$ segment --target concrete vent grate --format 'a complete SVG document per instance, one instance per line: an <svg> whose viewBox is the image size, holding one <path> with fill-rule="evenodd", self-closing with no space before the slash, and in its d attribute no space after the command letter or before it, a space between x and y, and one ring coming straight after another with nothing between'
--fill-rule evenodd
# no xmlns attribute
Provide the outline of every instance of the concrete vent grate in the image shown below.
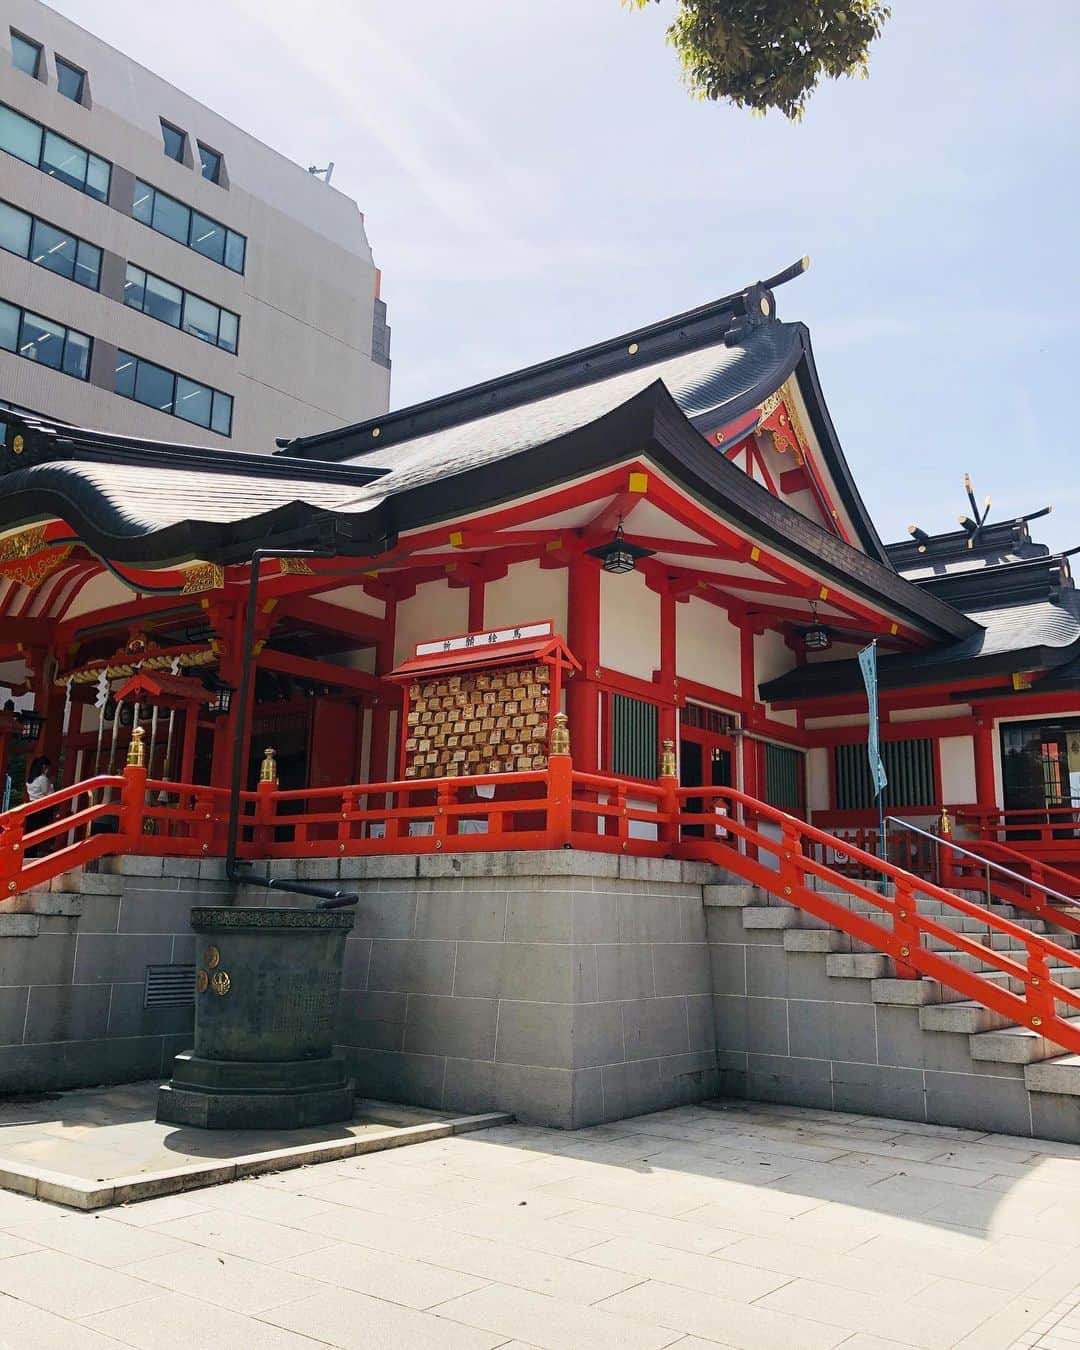
<svg viewBox="0 0 1080 1350"><path fill-rule="evenodd" d="M146 966L144 990L144 1007L188 1006L194 1003L195 964L158 964Z"/></svg>

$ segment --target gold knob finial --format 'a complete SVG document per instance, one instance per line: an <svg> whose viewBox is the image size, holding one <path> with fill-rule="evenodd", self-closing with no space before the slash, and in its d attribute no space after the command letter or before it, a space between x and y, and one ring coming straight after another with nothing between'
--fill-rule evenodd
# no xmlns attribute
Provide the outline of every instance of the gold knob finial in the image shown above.
<svg viewBox="0 0 1080 1350"><path fill-rule="evenodd" d="M260 782L271 782L276 784L278 780L276 762L276 750L272 747L266 747L260 767Z"/></svg>
<svg viewBox="0 0 1080 1350"><path fill-rule="evenodd" d="M143 742L145 733L141 726L136 726L132 732L127 755L127 767L145 767L144 746Z"/></svg>
<svg viewBox="0 0 1080 1350"><path fill-rule="evenodd" d="M662 744L662 752L660 760L660 777L676 777L676 759L674 751L674 743L672 739L665 739Z"/></svg>
<svg viewBox="0 0 1080 1350"><path fill-rule="evenodd" d="M952 835L952 823L946 807L943 805L941 809L939 824L939 834L943 837Z"/></svg>
<svg viewBox="0 0 1080 1350"><path fill-rule="evenodd" d="M570 741L567 715L560 711L554 715L554 726L551 734L550 751L551 755L570 755Z"/></svg>

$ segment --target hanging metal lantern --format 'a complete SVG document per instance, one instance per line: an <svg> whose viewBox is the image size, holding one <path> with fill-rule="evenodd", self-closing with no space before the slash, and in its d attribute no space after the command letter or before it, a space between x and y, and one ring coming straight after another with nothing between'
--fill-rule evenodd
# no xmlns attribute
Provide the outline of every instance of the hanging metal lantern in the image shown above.
<svg viewBox="0 0 1080 1350"><path fill-rule="evenodd" d="M41 735L45 720L40 714L32 710L25 710L16 713L17 739L21 742L28 745L35 743Z"/></svg>
<svg viewBox="0 0 1080 1350"><path fill-rule="evenodd" d="M805 651L823 651L831 648L832 640L830 630L818 621L817 607L815 602L810 602L813 619L813 623L803 632L803 640Z"/></svg>
<svg viewBox="0 0 1080 1350"><path fill-rule="evenodd" d="M207 691L207 710L211 716L218 717L227 715L230 711L232 699L235 689L224 682L213 672L205 672L202 677L203 684Z"/></svg>
<svg viewBox="0 0 1080 1350"><path fill-rule="evenodd" d="M639 559L654 555L655 551L628 542L624 537L623 525L620 520L613 538L609 543L587 550L588 555L599 558L604 571L614 574L624 574L635 570L636 563Z"/></svg>

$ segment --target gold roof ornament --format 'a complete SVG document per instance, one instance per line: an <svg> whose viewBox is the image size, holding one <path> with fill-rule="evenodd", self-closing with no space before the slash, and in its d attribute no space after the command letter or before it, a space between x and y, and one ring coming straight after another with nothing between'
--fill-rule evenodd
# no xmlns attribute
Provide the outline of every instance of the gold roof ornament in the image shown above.
<svg viewBox="0 0 1080 1350"><path fill-rule="evenodd" d="M224 569L220 564L203 562L191 565L183 570L184 583L181 594L190 594L224 589Z"/></svg>

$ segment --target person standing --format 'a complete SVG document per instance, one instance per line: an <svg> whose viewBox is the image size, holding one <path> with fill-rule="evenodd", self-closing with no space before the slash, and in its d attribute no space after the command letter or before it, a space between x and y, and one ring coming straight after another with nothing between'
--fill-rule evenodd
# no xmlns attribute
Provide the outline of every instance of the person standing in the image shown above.
<svg viewBox="0 0 1080 1350"><path fill-rule="evenodd" d="M26 779L26 794L28 803L33 803L48 797L55 789L51 761L48 756L39 756L32 763ZM28 815L26 823L27 832L38 830L50 824L55 817L55 808L47 807ZM50 851L51 843L47 841L27 850L28 856L40 856Z"/></svg>

